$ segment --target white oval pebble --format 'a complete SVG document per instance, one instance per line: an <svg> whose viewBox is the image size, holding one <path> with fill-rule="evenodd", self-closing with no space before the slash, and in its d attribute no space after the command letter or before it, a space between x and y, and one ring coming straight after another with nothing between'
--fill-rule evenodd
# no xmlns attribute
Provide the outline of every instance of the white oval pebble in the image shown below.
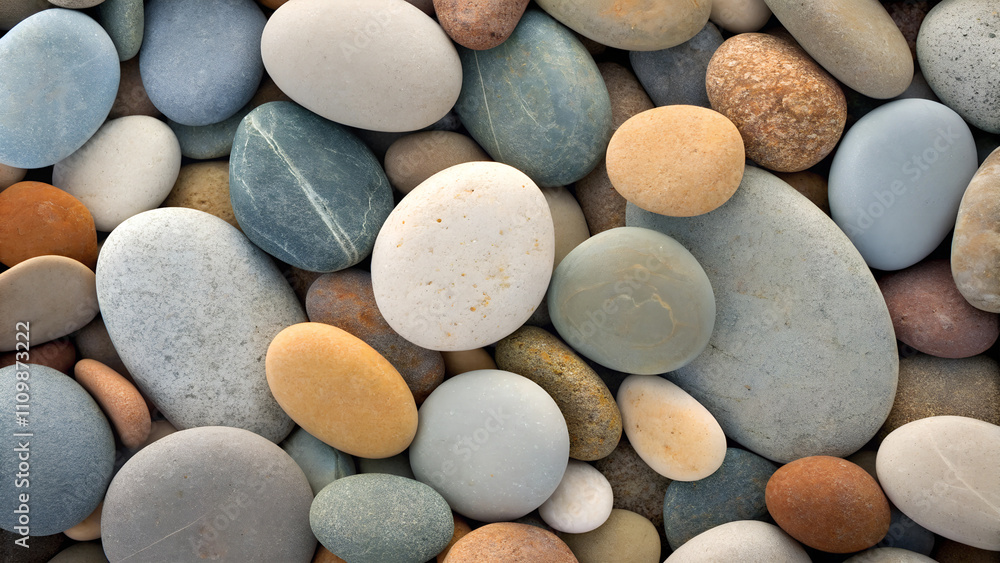
<svg viewBox="0 0 1000 563"><path fill-rule="evenodd" d="M559 484L554 493L538 508L541 518L552 528L561 532L577 534L591 531L601 526L609 517L613 508L613 493L610 483L602 473L586 462L571 459Z"/></svg>
<svg viewBox="0 0 1000 563"><path fill-rule="evenodd" d="M728 562L751 563L810 563L811 559L800 544L778 527L772 524L753 520L741 520L724 524L708 530L694 537L672 553L664 563L711 563Z"/></svg>
<svg viewBox="0 0 1000 563"><path fill-rule="evenodd" d="M868 549L844 561L844 563L936 563L936 560L922 554L907 549L886 547Z"/></svg>

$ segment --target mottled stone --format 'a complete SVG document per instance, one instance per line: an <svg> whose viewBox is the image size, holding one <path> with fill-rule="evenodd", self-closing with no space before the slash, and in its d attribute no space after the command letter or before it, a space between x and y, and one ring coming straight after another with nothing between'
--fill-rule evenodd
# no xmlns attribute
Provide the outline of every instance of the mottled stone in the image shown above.
<svg viewBox="0 0 1000 563"><path fill-rule="evenodd" d="M774 175L787 183L811 201L825 213L830 216L830 208L828 194L828 184L826 178L814 172L808 170L797 172L779 172Z"/></svg>
<svg viewBox="0 0 1000 563"><path fill-rule="evenodd" d="M513 561L544 561L548 563L577 563L577 560L568 546L554 534L531 525L508 522L487 525L472 531L461 539L453 546L443 563L503 563Z"/></svg>
<svg viewBox="0 0 1000 563"><path fill-rule="evenodd" d="M655 107L652 101L637 76L630 69L615 62L600 62L597 66L607 88L611 104L612 120L612 132L616 130L631 117Z"/></svg>
<svg viewBox="0 0 1000 563"><path fill-rule="evenodd" d="M385 173L391 185L403 194L407 194L422 182L434 174L454 165L474 161L487 161L491 159L469 136L449 131L425 131L404 136L391 144L386 151L384 161Z"/></svg>
<svg viewBox="0 0 1000 563"><path fill-rule="evenodd" d="M619 563L658 563L660 559L660 540L656 529L649 520L634 512L618 509L613 509L608 519L599 527L587 533L577 534L558 533L558 535L570 548L580 563L605 563L612 561Z"/></svg>
<svg viewBox="0 0 1000 563"><path fill-rule="evenodd" d="M958 210L951 250L951 265L953 278L960 292L971 305L985 311L1000 313L1000 278L993 274L996 264L1000 263L1000 178L1000 147L989 155L976 172L965 190Z"/></svg>
<svg viewBox="0 0 1000 563"><path fill-rule="evenodd" d="M142 82L138 57L134 57L126 61L120 63L120 81L115 99L107 119L113 119L130 115L145 115L155 117L162 115L149 99Z"/></svg>
<svg viewBox="0 0 1000 563"><path fill-rule="evenodd" d="M101 0L98 12L100 22L114 43L120 61L130 60L138 54L144 36L144 0Z"/></svg>
<svg viewBox="0 0 1000 563"><path fill-rule="evenodd" d="M663 106L680 104L709 107L710 103L706 89L706 73L713 54L723 43L722 35L713 23L706 23L704 27L691 39L677 46L657 51L633 51L629 53L629 59L632 67L643 87L656 106Z"/></svg>
<svg viewBox="0 0 1000 563"><path fill-rule="evenodd" d="M450 0L434 0L433 7L438 21L447 34L458 44L470 49L481 50L491 49L499 45L510 36L528 5L528 0L478 0L472 1Z"/></svg>
<svg viewBox="0 0 1000 563"><path fill-rule="evenodd" d="M161 206L166 207L181 207L194 209L205 212L220 218L239 230L239 226L232 208L230 194L230 166L228 161L194 162L181 167L173 187Z"/></svg>
<svg viewBox="0 0 1000 563"><path fill-rule="evenodd" d="M663 501L671 480L659 474L646 464L624 436L623 436L615 450L608 456L594 462L595 467L610 481L614 495L614 508L632 511L651 521L657 529L662 530L664 525L663 514Z"/></svg>
<svg viewBox="0 0 1000 563"><path fill-rule="evenodd" d="M94 397L108 418L125 447L135 450L147 440L151 429L151 416L144 399L135 386L111 368L95 360L83 359L75 364L74 373L76 381Z"/></svg>
<svg viewBox="0 0 1000 563"><path fill-rule="evenodd" d="M811 559L802 546L780 528L771 524L754 520L743 520L723 524L700 534L682 546L667 558L664 563L711 563L725 561L737 561L751 563L766 563L778 561L786 563L809 563Z"/></svg>
<svg viewBox="0 0 1000 563"><path fill-rule="evenodd" d="M772 14L764 0L713 0L710 20L718 26L734 34L758 31L767 23Z"/></svg>
<svg viewBox="0 0 1000 563"><path fill-rule="evenodd" d="M580 34L600 43L618 49L640 51L664 49L683 43L695 35L707 23L711 9L711 2L707 0L635 0L625 3L608 0L587 0L571 2L559 0L541 0L537 4L562 23Z"/></svg>
<svg viewBox="0 0 1000 563"><path fill-rule="evenodd" d="M98 253L96 228L91 213L80 200L54 186L40 182L26 181L14 184L0 193L0 262L8 266L13 266L31 258L46 255L59 255L74 259L93 269L96 263Z"/></svg>

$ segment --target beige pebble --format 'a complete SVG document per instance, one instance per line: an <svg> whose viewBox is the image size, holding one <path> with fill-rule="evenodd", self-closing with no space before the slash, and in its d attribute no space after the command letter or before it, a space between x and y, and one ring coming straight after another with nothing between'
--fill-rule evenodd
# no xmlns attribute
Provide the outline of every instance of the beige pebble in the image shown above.
<svg viewBox="0 0 1000 563"><path fill-rule="evenodd" d="M136 449L145 442L151 429L151 417L145 401L138 389L122 376L109 367L95 360L84 359L77 362L74 371L77 382L87 390L100 405L125 446L130 449Z"/></svg>
<svg viewBox="0 0 1000 563"><path fill-rule="evenodd" d="M0 192L14 184L19 182L24 178L27 170L10 166L0 163Z"/></svg>
<svg viewBox="0 0 1000 563"><path fill-rule="evenodd" d="M448 131L425 131L411 134L401 137L390 145L385 156L385 172L393 187L406 195L422 182L434 174L451 166L467 162L492 160L474 140L465 135Z"/></svg>
<svg viewBox="0 0 1000 563"><path fill-rule="evenodd" d="M558 186L541 189L549 206L553 221L555 236L555 253L553 271L567 254L583 241L590 237L586 219L579 204L573 196L566 188Z"/></svg>
<svg viewBox="0 0 1000 563"><path fill-rule="evenodd" d="M721 28L733 33L742 33L758 31L767 23L772 14L770 9L763 0L713 0L709 20Z"/></svg>
<svg viewBox="0 0 1000 563"><path fill-rule="evenodd" d="M206 212L222 219L239 229L239 226L232 208L229 191L229 161L209 161L189 164L181 167L177 180L161 207L186 207Z"/></svg>

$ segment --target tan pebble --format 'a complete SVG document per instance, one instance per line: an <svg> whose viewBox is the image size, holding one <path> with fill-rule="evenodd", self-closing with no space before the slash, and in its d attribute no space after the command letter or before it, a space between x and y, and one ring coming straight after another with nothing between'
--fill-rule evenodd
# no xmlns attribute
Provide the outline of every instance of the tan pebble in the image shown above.
<svg viewBox="0 0 1000 563"><path fill-rule="evenodd" d="M98 402L117 432L123 444L130 449L136 449L144 443L148 437L151 429L151 417L145 401L138 389L122 376L109 367L95 360L84 359L77 362L74 371L76 379Z"/></svg>
<svg viewBox="0 0 1000 563"><path fill-rule="evenodd" d="M951 269L957 287L966 300L973 306L984 311L1000 313L1000 278L997 274L997 267L1000 262L1000 147L988 156L974 175L965 191L958 211L951 251Z"/></svg>
<svg viewBox="0 0 1000 563"><path fill-rule="evenodd" d="M634 512L614 508L607 521L594 531L578 534L559 533L559 537L571 548L580 563L607 563L613 561L617 563L660 563L661 544L657 529L649 520Z"/></svg>
<svg viewBox="0 0 1000 563"><path fill-rule="evenodd" d="M162 115L152 103L147 94L143 85L139 69L139 57L134 57L121 63L120 72L120 81L117 95L109 114L108 120L131 115L142 115L154 117L158 117Z"/></svg>
<svg viewBox="0 0 1000 563"><path fill-rule="evenodd" d="M554 534L546 530L526 524L503 522L485 525L471 532L455 543L442 563L501 563L520 562L577 563L577 559L567 545Z"/></svg>
<svg viewBox="0 0 1000 563"><path fill-rule="evenodd" d="M164 437L165 437L178 431L171 423L165 420L160 420L151 422L151 428L148 436L145 442L141 445L140 449L149 445Z"/></svg>
<svg viewBox="0 0 1000 563"><path fill-rule="evenodd" d="M767 23L772 14L764 0L713 0L710 16L710 20L719 27L735 34L758 31Z"/></svg>
<svg viewBox="0 0 1000 563"><path fill-rule="evenodd" d="M454 530L452 538L447 545L436 557L436 563L443 563L451 549L459 540L472 531L472 529L468 523L461 517L453 512L454 524Z"/></svg>
<svg viewBox="0 0 1000 563"><path fill-rule="evenodd" d="M817 173L806 170L798 172L778 172L774 174L793 187L800 193L811 201L828 215L830 215L830 209L828 195L828 184L825 178Z"/></svg>
<svg viewBox="0 0 1000 563"><path fill-rule="evenodd" d="M492 357L483 347L471 350L463 351L445 351L441 352L445 362L445 371L446 377L450 377L471 371L486 369L497 369L497 366Z"/></svg>
<svg viewBox="0 0 1000 563"><path fill-rule="evenodd" d="M0 163L0 192L12 185L21 181L24 177L27 171L23 169L10 166Z"/></svg>
<svg viewBox="0 0 1000 563"><path fill-rule="evenodd" d="M101 515L103 507L102 501L93 512L80 523L63 532L67 537L73 540L83 542L100 539L101 535Z"/></svg>
<svg viewBox="0 0 1000 563"><path fill-rule="evenodd" d="M385 172L392 186L405 195L425 180L434 174L451 166L467 162L492 160L480 146L468 136L448 131L427 131L410 134L399 138L388 147L385 156Z"/></svg>
<svg viewBox="0 0 1000 563"><path fill-rule="evenodd" d="M541 188L541 190L549 206L555 231L555 254L553 266L553 271L567 254L583 241L590 237L586 219L579 204L573 196L566 188L560 186Z"/></svg>
<svg viewBox="0 0 1000 563"><path fill-rule="evenodd" d="M182 166L174 186L160 207L186 207L206 212L224 220L236 228L240 228L232 208L229 191L229 161L210 161L194 163Z"/></svg>

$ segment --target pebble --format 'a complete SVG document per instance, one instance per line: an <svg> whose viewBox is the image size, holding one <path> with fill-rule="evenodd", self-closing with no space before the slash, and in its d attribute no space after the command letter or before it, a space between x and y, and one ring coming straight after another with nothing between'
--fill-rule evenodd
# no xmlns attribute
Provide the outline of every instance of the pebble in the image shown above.
<svg viewBox="0 0 1000 563"><path fill-rule="evenodd" d="M904 549L887 547L868 549L867 550L846 560L845 563L938 563L933 559L928 556Z"/></svg>
<svg viewBox="0 0 1000 563"><path fill-rule="evenodd" d="M802 546L780 528L772 524L753 520L743 520L726 523L711 529L693 538L670 555L664 563L713 563L723 561L737 561L749 563L766 563L778 561L785 563L810 563L811 559Z"/></svg>
<svg viewBox="0 0 1000 563"><path fill-rule="evenodd" d="M14 266L28 259L44 255L61 255L77 260L93 270L95 266L98 252L97 237L94 220L89 210L80 200L51 185L33 181L17 182L0 193L0 262L8 266Z"/></svg>
<svg viewBox="0 0 1000 563"><path fill-rule="evenodd" d="M74 341L82 359L91 359L100 362L131 381L131 376L114 346L102 317L98 316L76 333ZM72 370L76 362L75 355L68 368Z"/></svg>
<svg viewBox="0 0 1000 563"><path fill-rule="evenodd" d="M579 204L572 194L565 188L561 186L554 186L541 189L548 205L553 223L554 230L555 250L553 264L553 271L568 253L581 243L590 237L590 234L584 214Z"/></svg>
<svg viewBox="0 0 1000 563"><path fill-rule="evenodd" d="M149 98L142 82L138 57L134 57L126 61L122 62L120 66L120 81L114 102L108 116L109 120L132 115L143 115L158 117L163 114L155 107Z"/></svg>
<svg viewBox="0 0 1000 563"><path fill-rule="evenodd" d="M881 4L864 0L841 0L835 4L803 4L794 0L764 0L767 5L781 23L811 57L846 86L870 98L881 99L892 98L903 92L910 83L913 75L914 63L905 39L897 26Z"/></svg>
<svg viewBox="0 0 1000 563"><path fill-rule="evenodd" d="M409 455L405 451L401 453L390 457L377 459L365 458L357 458L358 473L381 473L395 475L411 479L415 479L409 460Z"/></svg>
<svg viewBox="0 0 1000 563"><path fill-rule="evenodd" d="M34 345L29 348L30 363L45 366L70 375L76 362L77 349L72 340L68 338L59 338L40 345ZM0 368L16 364L19 357L23 360L24 356L23 351L17 349L0 354Z"/></svg>
<svg viewBox="0 0 1000 563"><path fill-rule="evenodd" d="M445 362L440 352L422 348L406 340L392 329L379 311L372 288L371 274L363 270L353 268L320 276L310 285L305 302L307 314L310 321L333 325L359 338L384 357L400 373L418 405L444 380Z"/></svg>
<svg viewBox="0 0 1000 563"><path fill-rule="evenodd" d="M564 2L557 0L540 0L538 5L567 27L601 44L619 49L635 51L650 51L664 49L681 44L697 34L709 19L712 2L707 0L664 0L660 2L637 2L626 4L610 4L601 0L585 0L577 2Z"/></svg>
<svg viewBox="0 0 1000 563"><path fill-rule="evenodd" d="M436 173L455 165L467 162L492 160L478 144L466 135L450 131L422 131L401 137L390 145L386 152L384 162L385 173L391 185L403 194L408 194L418 185Z"/></svg>
<svg viewBox="0 0 1000 563"><path fill-rule="evenodd" d="M570 438L570 457L578 460L591 461L607 457L618 444L622 430L622 419L614 397L600 378L582 359L560 340L541 328L525 326L499 342L496 347L496 362L500 369L516 373L537 383L555 400L565 418Z"/></svg>
<svg viewBox="0 0 1000 563"><path fill-rule="evenodd" d="M26 526L32 536L45 536L62 532L83 521L100 503L111 479L115 455L114 440L109 424L98 406L82 387L64 374L48 367L28 364L27 369L18 370L16 366L0 368L4 404L9 405L11 415L3 417L2 430L11 442L11 453L0 464L0 468L11 477L5 481L0 491L8 501L8 509L0 518L0 525L4 530L16 532L15 526ZM29 426L15 425L14 411L22 412ZM28 522L19 522L18 508L27 516ZM20 462L26 462L30 469L19 469ZM16 399L21 392L27 395L27 400ZM18 433L30 433L30 437L18 437ZM14 386L24 382L24 390ZM27 379L17 374L27 372ZM27 404L27 409L14 407ZM29 549L34 539L28 539Z"/></svg>
<svg viewBox="0 0 1000 563"><path fill-rule="evenodd" d="M615 561L619 563L660 563L660 540L656 529L649 520L634 512L614 508L607 520L599 527L589 532L578 534L559 533L558 535L570 548L580 563L605 563L609 561Z"/></svg>
<svg viewBox="0 0 1000 563"><path fill-rule="evenodd" d="M594 462L594 466L610 481L614 495L614 508L632 511L651 521L657 530L663 530L663 511L664 497L671 480L658 473L646 464L624 435L615 450L606 457Z"/></svg>
<svg viewBox="0 0 1000 563"><path fill-rule="evenodd" d="M1000 316L977 309L968 303L956 287L949 259L926 260L904 270L886 275L878 281L888 307L897 339L920 352L944 358L964 358L974 356L989 350L1000 335Z"/></svg>
<svg viewBox="0 0 1000 563"><path fill-rule="evenodd" d="M0 274L0 317L11 326L0 334L0 352L21 350L16 343L27 340L30 354L30 347L65 336L87 325L99 313L98 296L95 291L95 277L93 272L78 261L61 256L45 255L26 260ZM17 338L21 328L17 328L22 322L25 335Z"/></svg>
<svg viewBox="0 0 1000 563"><path fill-rule="evenodd" d="M322 118L290 102L270 102L251 111L239 126L230 160L230 195L234 213L244 233L260 248L282 261L308 271L330 272L356 265L371 253L379 229L392 209L392 190L376 158L362 142L343 127Z"/></svg>
<svg viewBox="0 0 1000 563"><path fill-rule="evenodd" d="M454 529L452 537L447 546L436 556L435 563L443 563L451 549L460 539L472 531L472 529L468 523L458 515L453 513L454 523Z"/></svg>
<svg viewBox="0 0 1000 563"><path fill-rule="evenodd" d="M829 196L832 216L872 268L884 270L897 270L913 265L931 253L945 238L954 225L963 193L977 169L975 144L968 127L958 114L942 104L923 99L904 99L885 104L864 116L845 134L832 162L829 177Z"/></svg>
<svg viewBox="0 0 1000 563"><path fill-rule="evenodd" d="M417 429L417 408L405 381L386 359L360 339L341 329L321 323L310 322L289 326L276 335L267 350L266 363L267 382L274 397L293 420L312 435L333 447L351 455L373 458L387 457L398 454L409 446Z"/></svg>
<svg viewBox="0 0 1000 563"><path fill-rule="evenodd" d="M319 542L333 553L351 562L364 563L381 563L389 561L404 563L423 563L437 554L449 543L454 529L451 511L447 502L432 488L420 482L393 475L379 474L365 474L345 477L335 481L323 489L313 501L309 514L310 525Z"/></svg>
<svg viewBox="0 0 1000 563"><path fill-rule="evenodd" d="M569 452L569 436L564 419L555 401L537 384L521 376L501 370L480 370L455 376L441 384L420 407L420 424L409 451L412 469L417 479L434 487L456 512L473 519L489 522L517 519L538 508L557 488L567 467Z"/></svg>
<svg viewBox="0 0 1000 563"><path fill-rule="evenodd" d="M997 35L1000 30L1000 13L992 0L946 0L932 8L923 20L916 43L918 61L926 79L937 96L973 126L991 133L1000 133L1000 73L994 63L1000 52ZM988 71L982 64L986 61L993 61Z"/></svg>
<svg viewBox="0 0 1000 563"><path fill-rule="evenodd" d="M87 143L68 157L55 164L53 171L53 184L78 199L91 212L97 231L110 232L127 218L160 205L170 192L178 176L181 164L181 151L177 138L167 125L155 118L147 116L128 116L107 121Z"/></svg>
<svg viewBox="0 0 1000 563"><path fill-rule="evenodd" d="M101 539L100 525L103 505L102 501L92 513L79 523L63 532L70 539L81 542L84 542Z"/></svg>
<svg viewBox="0 0 1000 563"><path fill-rule="evenodd" d="M110 38L97 22L82 13L65 9L42 10L27 18L0 38L0 98L7 100L0 108L0 163L20 168L42 168L58 162L81 147L101 126L112 107L120 78L117 52Z"/></svg>
<svg viewBox="0 0 1000 563"><path fill-rule="evenodd" d="M168 119L167 124L176 136L180 146L181 153L187 158L204 160L230 157L235 137L240 125L252 108L248 104L226 119L219 122L206 125L194 126L184 125Z"/></svg>
<svg viewBox="0 0 1000 563"><path fill-rule="evenodd" d="M553 533L531 525L509 522L490 524L474 530L462 538L452 547L443 563L503 563L515 561L544 561L548 563L577 563L577 559L567 545Z"/></svg>
<svg viewBox="0 0 1000 563"><path fill-rule="evenodd" d="M102 3L105 0L56 0L49 3L56 6L73 9L81 9L90 8Z"/></svg>
<svg viewBox="0 0 1000 563"><path fill-rule="evenodd" d="M143 397L136 387L113 369L95 360L81 359L74 367L75 379L99 404L125 447L136 451L147 439L151 429L151 417Z"/></svg>
<svg viewBox="0 0 1000 563"><path fill-rule="evenodd" d="M272 396L265 377L264 358L269 343L282 328L306 320L293 291L267 256L227 223L207 213L183 208L163 208L140 213L118 226L104 242L97 274L97 291L108 332L134 380L175 427L185 429L200 426L226 425L251 430L277 443L291 431L293 423ZM211 377L204 377L205 366L216 366Z"/></svg>
<svg viewBox="0 0 1000 563"><path fill-rule="evenodd" d="M27 171L24 169L0 164L0 192L17 183L21 182L24 178Z"/></svg>
<svg viewBox="0 0 1000 563"><path fill-rule="evenodd" d="M445 374L447 378L453 377L462 373L483 369L497 369L497 365L488 351L483 348L477 348L477 349L462 351L441 352L443 358L445 363Z"/></svg>
<svg viewBox="0 0 1000 563"><path fill-rule="evenodd" d="M611 514L613 501L613 493L609 482L599 471L589 464L579 460L570 460L560 484L552 494L538 509L541 518L555 530L573 534L589 532L604 524Z"/></svg>
<svg viewBox="0 0 1000 563"><path fill-rule="evenodd" d="M316 543L309 526L309 509L313 496L305 476L293 460L277 446L258 434L238 428L207 426L179 431L163 438L141 450L120 469L108 487L102 520L102 544L110 561L124 561L141 551L143 561L175 561L189 559L219 559L277 561L292 563L308 563L312 559Z"/></svg>
<svg viewBox="0 0 1000 563"><path fill-rule="evenodd" d="M971 305L984 311L1000 313L1000 279L990 273L1000 259L1000 241L998 237L1000 226L994 217L1000 216L1000 149L996 149L989 155L976 172L965 190L958 210L951 250L951 265L953 278L960 292Z"/></svg>
<svg viewBox="0 0 1000 563"><path fill-rule="evenodd" d="M100 22L114 43L120 61L126 61L135 57L138 53L143 40L144 28L144 0L101 0L98 12Z"/></svg>
<svg viewBox="0 0 1000 563"><path fill-rule="evenodd" d="M578 246L566 257L553 275L548 296L549 311L558 334L579 353L609 368L636 374L658 374L677 369L691 362L706 348L717 316L712 286L702 267L686 248L670 237L648 229L622 227L598 234Z"/></svg>
<svg viewBox="0 0 1000 563"><path fill-rule="evenodd" d="M629 53L629 61L637 77L656 106L663 106L683 104L704 107L711 107L706 89L706 72L713 54L723 43L723 38L718 28L711 23L706 23L702 29L690 39L679 45L661 50L634 50Z"/></svg>
<svg viewBox="0 0 1000 563"><path fill-rule="evenodd" d="M301 428L297 428L279 445L297 464L305 475L312 489L314 495L318 494L325 486L338 479L355 474L355 464L352 456L339 451L316 438Z"/></svg>
<svg viewBox="0 0 1000 563"><path fill-rule="evenodd" d="M463 2L456 0L433 0L433 9L442 28L456 43L470 49L485 50L493 48L504 42L512 33L528 5L528 0L481 0L474 2Z"/></svg>
<svg viewBox="0 0 1000 563"><path fill-rule="evenodd" d="M427 349L448 351L467 350L493 343L513 332L529 318L543 298L550 279L554 253L554 233L551 214L543 194L525 174L509 166L491 162L473 162L453 166L429 178L395 207L376 238L371 267L373 288L378 307L391 327L406 339Z"/></svg>
<svg viewBox="0 0 1000 563"><path fill-rule="evenodd" d="M230 0L203 5L199 0L152 0L145 5L145 27L139 58L143 84L152 103L168 118L184 125L198 126L220 122L234 114L250 100L260 83L264 69L261 57L261 34L267 20L254 0Z"/></svg>
<svg viewBox="0 0 1000 563"><path fill-rule="evenodd" d="M268 20L261 38L260 49L266 70L281 90L297 103L323 117L342 124L369 130L390 132L413 131L429 126L447 114L454 105L462 87L462 67L454 46L439 25L405 0L347 0L333 4L322 0L303 0L282 5Z"/></svg>
<svg viewBox="0 0 1000 563"><path fill-rule="evenodd" d="M223 161L195 162L181 167L176 180L170 192L162 203L162 207L179 207L195 209L219 217L234 227L240 228L232 208L230 194L230 167L229 160Z"/></svg>
<svg viewBox="0 0 1000 563"><path fill-rule="evenodd" d="M713 0L710 21L719 27L735 34L759 31L769 20L772 14L764 0Z"/></svg>
<svg viewBox="0 0 1000 563"><path fill-rule="evenodd" d="M761 166L780 172L798 172L814 166L834 150L843 133L847 117L846 98L836 81L793 42L774 36L758 33L748 33L731 37L717 49L707 67L706 86L711 107L731 120L742 135L748 157Z"/></svg>

